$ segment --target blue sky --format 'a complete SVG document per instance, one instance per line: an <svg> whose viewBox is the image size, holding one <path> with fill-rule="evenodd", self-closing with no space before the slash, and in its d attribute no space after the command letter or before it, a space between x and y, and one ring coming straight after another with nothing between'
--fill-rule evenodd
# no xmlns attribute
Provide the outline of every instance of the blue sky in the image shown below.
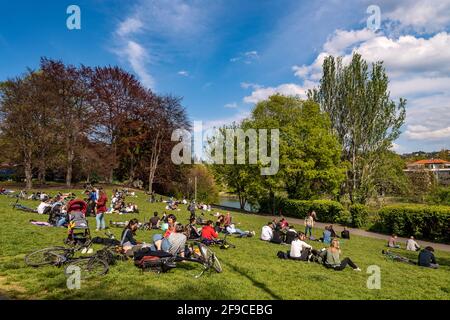
<svg viewBox="0 0 450 320"><path fill-rule="evenodd" d="M2 1L0 13L0 80L20 74L28 67L37 68L41 56L61 59L67 63L91 65L118 65L133 73L147 86L159 93L170 93L182 97L191 119L204 121L206 126L219 125L244 118L250 111L254 103L276 92L304 96L305 90L317 85L321 62L326 54L342 55L348 60L354 50L360 52L369 61L384 60L391 80L392 97L396 99L401 96L408 99L408 113L403 135L393 147L400 153L421 150L431 151L450 147L450 0L349 1L251 0L147 0L125 1L114 0L32 1L17 0L10 2ZM66 26L66 8L73 3L81 8L81 30L68 30ZM376 33L367 29L367 6L377 4L381 11L382 24Z"/></svg>

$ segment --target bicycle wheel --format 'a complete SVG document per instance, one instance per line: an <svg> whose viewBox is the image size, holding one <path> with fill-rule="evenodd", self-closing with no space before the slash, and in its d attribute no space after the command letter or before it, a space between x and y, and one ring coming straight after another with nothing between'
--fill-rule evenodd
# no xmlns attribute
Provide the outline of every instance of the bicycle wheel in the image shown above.
<svg viewBox="0 0 450 320"><path fill-rule="evenodd" d="M83 258L75 260L68 264L65 269L65 273L66 277L72 276L74 267L78 267L80 271L80 279L85 280L104 275L109 271L109 267L107 262L97 257L93 257L89 258Z"/></svg>
<svg viewBox="0 0 450 320"><path fill-rule="evenodd" d="M223 270L221 265L217 257L214 253L212 253L211 260L211 264L214 270L218 273L222 273Z"/></svg>
<svg viewBox="0 0 450 320"><path fill-rule="evenodd" d="M200 250L202 257L203 262L206 268L208 268L208 269L212 267L217 273L221 273L223 270L219 261L217 257L212 250L211 250L206 246L200 243L199 242L198 246Z"/></svg>
<svg viewBox="0 0 450 320"><path fill-rule="evenodd" d="M38 267L48 265L57 265L64 262L63 260L65 259L68 253L68 249L63 247L50 247L52 248L47 248L36 251L25 256L25 263L29 266L34 267Z"/></svg>

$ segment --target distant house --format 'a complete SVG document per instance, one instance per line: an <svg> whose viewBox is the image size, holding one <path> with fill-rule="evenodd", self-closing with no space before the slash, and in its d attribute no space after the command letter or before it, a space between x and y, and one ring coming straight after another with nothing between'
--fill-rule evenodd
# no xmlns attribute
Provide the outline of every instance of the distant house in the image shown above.
<svg viewBox="0 0 450 320"><path fill-rule="evenodd" d="M407 173L412 172L425 171L432 172L436 178L438 183L445 186L450 186L450 162L440 159L428 159L426 160L421 160L408 164L406 170L403 170Z"/></svg>

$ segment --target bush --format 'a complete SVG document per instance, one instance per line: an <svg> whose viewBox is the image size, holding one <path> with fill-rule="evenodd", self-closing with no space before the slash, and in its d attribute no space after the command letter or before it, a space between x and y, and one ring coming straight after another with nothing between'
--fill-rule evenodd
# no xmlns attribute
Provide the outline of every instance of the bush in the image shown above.
<svg viewBox="0 0 450 320"><path fill-rule="evenodd" d="M351 205L349 209L351 218L351 223L352 227L359 228L360 228L366 225L368 221L369 213L368 208L365 206L361 204L353 204L355 205Z"/></svg>
<svg viewBox="0 0 450 320"><path fill-rule="evenodd" d="M445 188L443 187L442 187L434 189L431 194L427 197L427 201L434 204L446 205L450 205L450 187Z"/></svg>
<svg viewBox="0 0 450 320"><path fill-rule="evenodd" d="M414 236L417 238L440 242L450 243L450 207L440 206L412 205L394 205L382 208L378 213L377 222L372 226L371 230L390 234L394 233L405 237Z"/></svg>
<svg viewBox="0 0 450 320"><path fill-rule="evenodd" d="M310 211L315 211L317 215L317 220L321 222L337 223L341 222L341 218L345 215L345 210L343 206L338 202L330 200L314 200L310 201L302 200L298 200L282 199L279 204L281 211L284 216L299 218L305 218Z"/></svg>

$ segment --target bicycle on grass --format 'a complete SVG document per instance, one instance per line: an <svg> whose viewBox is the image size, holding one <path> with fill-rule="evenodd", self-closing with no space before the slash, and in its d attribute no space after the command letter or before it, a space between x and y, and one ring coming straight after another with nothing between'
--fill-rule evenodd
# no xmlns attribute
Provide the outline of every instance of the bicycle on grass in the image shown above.
<svg viewBox="0 0 450 320"><path fill-rule="evenodd" d="M80 268L81 272L81 280L86 280L98 276L105 275L109 270L109 266L108 262L104 260L104 256L97 253L91 256L83 257L74 257L78 252L90 247L90 242L82 246L66 247L59 246L46 248L28 254L25 258L25 262L28 266L36 268L50 265L58 267L66 266L65 269L65 275L69 276L68 267L71 266L76 266Z"/></svg>

